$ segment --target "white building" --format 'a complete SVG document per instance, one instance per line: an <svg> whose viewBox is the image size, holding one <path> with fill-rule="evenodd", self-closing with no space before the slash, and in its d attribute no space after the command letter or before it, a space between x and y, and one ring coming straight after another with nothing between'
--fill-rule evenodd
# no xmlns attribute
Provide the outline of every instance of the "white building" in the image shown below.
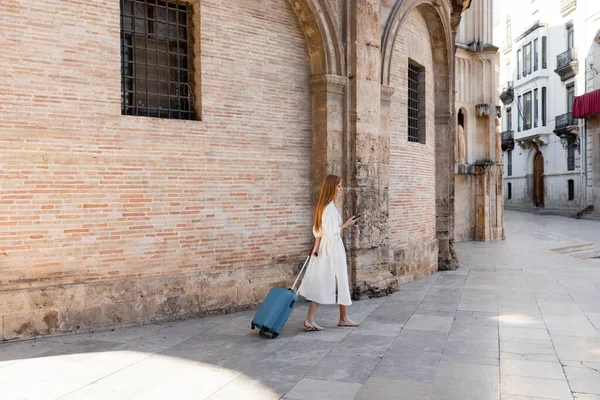
<svg viewBox="0 0 600 400"><path fill-rule="evenodd" d="M499 13L496 25L496 37L503 38L500 63L502 112L502 139L504 171L504 200L507 208L574 214L588 205L589 201L585 188L588 183L586 172L589 160L584 122L572 118L574 98L586 92L586 73L591 68L587 60L599 22L600 0L505 0L499 3Z"/></svg>

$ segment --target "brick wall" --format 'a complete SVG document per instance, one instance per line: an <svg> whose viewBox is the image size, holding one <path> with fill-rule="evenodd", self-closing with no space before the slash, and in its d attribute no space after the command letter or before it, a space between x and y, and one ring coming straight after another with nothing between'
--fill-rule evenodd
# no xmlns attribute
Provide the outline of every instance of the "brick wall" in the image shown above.
<svg viewBox="0 0 600 400"><path fill-rule="evenodd" d="M423 243L435 239L436 235L435 180L435 119L434 82L431 43L426 21L417 10L413 10L407 16L400 28L394 50L390 83L395 89L392 99L390 113L390 207L389 211L390 231L390 244L392 248ZM408 61L409 57L424 67L426 75L426 144L408 142L407 113L407 97Z"/></svg>
<svg viewBox="0 0 600 400"><path fill-rule="evenodd" d="M288 2L276 0L202 1L199 19L201 36L202 121L177 121L120 115L119 1L66 1L24 2L5 0L0 6L3 36L0 46L0 153L0 290L41 288L54 285L178 274L195 271L266 266L299 258L311 244L311 132L309 66L304 38Z"/></svg>

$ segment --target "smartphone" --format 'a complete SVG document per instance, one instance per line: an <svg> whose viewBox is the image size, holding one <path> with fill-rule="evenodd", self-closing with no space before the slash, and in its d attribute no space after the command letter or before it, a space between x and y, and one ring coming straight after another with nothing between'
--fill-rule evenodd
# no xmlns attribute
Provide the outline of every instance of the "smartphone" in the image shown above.
<svg viewBox="0 0 600 400"><path fill-rule="evenodd" d="M360 218L361 215L360 214L356 214L354 217L354 219L356 219Z"/></svg>

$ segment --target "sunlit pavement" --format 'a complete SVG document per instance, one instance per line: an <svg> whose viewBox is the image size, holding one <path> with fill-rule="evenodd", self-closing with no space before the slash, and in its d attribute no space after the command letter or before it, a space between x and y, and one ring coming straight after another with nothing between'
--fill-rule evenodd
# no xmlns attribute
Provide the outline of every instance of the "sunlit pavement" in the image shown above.
<svg viewBox="0 0 600 400"><path fill-rule="evenodd" d="M303 333L300 329L308 305L298 305L281 336L274 340L260 336L249 327L254 311L159 325L148 325L89 334L69 335L0 345L0 399L310 399L461 399L531 400L536 399L600 399L600 259L578 259L578 253L560 254L550 249L591 243L600 249L600 223L510 212L506 213L507 241L490 243L465 243L456 245L462 267L456 271L439 273L419 281L401 286L401 290L388 297L356 302L350 309L350 316L363 324L354 329L336 327L336 307L324 307L318 311L318 321L328 328L322 332Z"/></svg>

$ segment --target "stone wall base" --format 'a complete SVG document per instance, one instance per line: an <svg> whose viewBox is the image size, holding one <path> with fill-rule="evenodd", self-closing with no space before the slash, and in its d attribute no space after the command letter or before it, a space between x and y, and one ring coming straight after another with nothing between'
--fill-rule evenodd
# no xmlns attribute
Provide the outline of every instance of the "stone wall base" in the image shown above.
<svg viewBox="0 0 600 400"><path fill-rule="evenodd" d="M285 263L260 268L229 270L217 270L181 275L175 275L60 286L41 289L29 289L0 292L0 340L25 339L48 334L84 332L130 325L173 320L237 311L257 307L273 286L289 287L301 267L301 263Z"/></svg>
<svg viewBox="0 0 600 400"><path fill-rule="evenodd" d="M290 287L301 267L301 261L258 268L229 270L215 270L183 275L174 275L59 286L40 289L28 289L0 292L0 340L26 339L38 336L69 333L80 333L132 325L174 320L243 310L258 307L273 286ZM357 260L361 266L359 273L352 280L358 283L351 288L354 300L386 295L398 289L398 285L430 275L438 270L438 239L418 244L401 247L394 250L382 248L373 249L357 256Z"/></svg>
<svg viewBox="0 0 600 400"><path fill-rule="evenodd" d="M390 260L386 263L381 263L360 264L370 266L361 268L360 275L355 278L357 283L353 289L353 299L360 299L383 296L398 290L398 285L431 275L438 270L438 254L439 250L438 239L426 242L397 248L393 250L389 249L376 249L380 254L380 260Z"/></svg>

